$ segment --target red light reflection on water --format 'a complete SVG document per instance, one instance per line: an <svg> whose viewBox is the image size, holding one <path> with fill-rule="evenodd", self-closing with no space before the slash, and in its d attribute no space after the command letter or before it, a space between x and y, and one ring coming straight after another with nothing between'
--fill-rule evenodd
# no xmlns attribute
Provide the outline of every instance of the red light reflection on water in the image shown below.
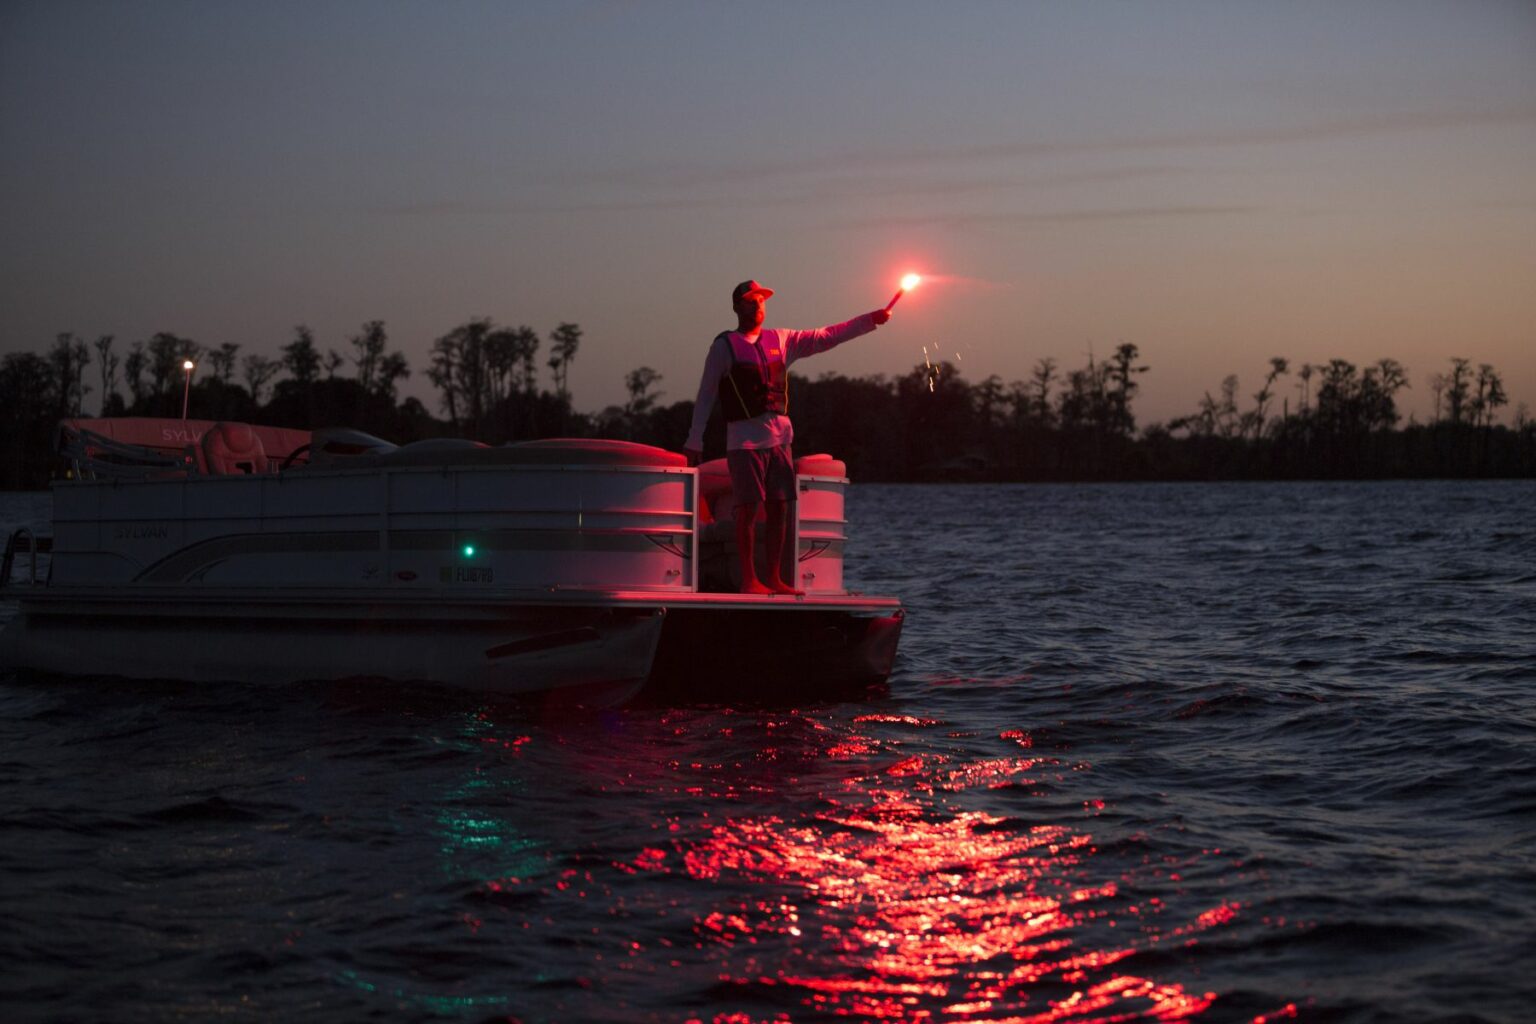
<svg viewBox="0 0 1536 1024"><path fill-rule="evenodd" d="M955 1020L983 1024L1188 1019L1210 1008L1216 995L1118 969L1122 961L1154 948L1188 946L1198 932L1230 923L1239 912L1236 903L1211 907L1191 921L1163 923L1167 908L1157 897L1128 898L1119 880L1099 877L1093 836L1064 824L1036 824L942 805L949 793L1019 783L1042 759L1000 758L951 766L942 758L911 757L895 761L873 776L847 781L840 799L794 823L774 814L729 817L698 838L647 849L624 869L676 873L701 881L729 883L722 891L747 892L695 920L698 947L721 951L722 981L826 1015L889 1021ZM714 1019L748 1021L738 1014Z"/></svg>

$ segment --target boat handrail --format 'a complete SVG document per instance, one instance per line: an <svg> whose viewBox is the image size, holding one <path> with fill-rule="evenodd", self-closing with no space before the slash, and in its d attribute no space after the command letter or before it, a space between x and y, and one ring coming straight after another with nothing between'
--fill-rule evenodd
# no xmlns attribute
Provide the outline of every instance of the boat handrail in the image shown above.
<svg viewBox="0 0 1536 1024"><path fill-rule="evenodd" d="M51 537L35 535L29 527L18 527L9 537L0 562L0 588L10 585L15 556L20 541L25 538L28 544L29 566L28 585L37 586L37 555L51 552Z"/></svg>
<svg viewBox="0 0 1536 1024"><path fill-rule="evenodd" d="M57 445L58 453L68 459L76 479L140 479L151 476L184 473L196 466L189 446L175 453L168 449L158 449L119 440L80 426L61 427Z"/></svg>
<svg viewBox="0 0 1536 1024"><path fill-rule="evenodd" d="M208 476L280 474L290 469L353 469L494 467L683 469L688 464L685 455L653 446L611 439L556 438L514 442L497 447L462 438L431 438L400 446L349 428L322 428L311 433L258 426L231 421L168 421L130 418L62 420L59 425L54 448L70 463L74 480L130 480L183 479Z"/></svg>
<svg viewBox="0 0 1536 1024"><path fill-rule="evenodd" d="M74 479L136 480L179 479L201 476L273 472L311 442L312 432L229 421L179 420L129 417L64 419L59 422L55 438L55 450L70 463Z"/></svg>

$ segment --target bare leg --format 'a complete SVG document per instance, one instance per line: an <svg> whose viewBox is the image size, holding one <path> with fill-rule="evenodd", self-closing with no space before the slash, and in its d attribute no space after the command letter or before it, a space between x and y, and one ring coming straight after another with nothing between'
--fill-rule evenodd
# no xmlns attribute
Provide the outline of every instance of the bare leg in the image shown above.
<svg viewBox="0 0 1536 1024"><path fill-rule="evenodd" d="M738 504L734 509L736 542L741 572L741 582L740 593L769 595L775 592L758 579L754 563L754 522L758 508L756 504L748 505Z"/></svg>
<svg viewBox="0 0 1536 1024"><path fill-rule="evenodd" d="M766 531L765 542L767 561L767 586L775 593L803 596L804 592L783 580L781 573L782 559L787 536L789 502L781 500L769 500L766 505Z"/></svg>

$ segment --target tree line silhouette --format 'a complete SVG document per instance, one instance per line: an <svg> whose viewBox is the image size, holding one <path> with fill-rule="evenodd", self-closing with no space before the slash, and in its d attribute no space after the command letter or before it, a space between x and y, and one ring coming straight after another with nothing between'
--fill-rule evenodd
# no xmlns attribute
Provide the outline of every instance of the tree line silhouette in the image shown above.
<svg viewBox="0 0 1536 1024"><path fill-rule="evenodd" d="M1508 425L1497 422L1509 399L1493 366L1452 357L1447 370L1426 378L1435 403L1431 422L1402 424L1395 398L1410 385L1407 369L1390 358L1362 368L1340 358L1292 370L1286 358L1272 358L1257 391L1243 397L1238 376L1230 375L1189 414L1138 429L1132 405L1146 367L1135 344L1123 343L1107 358L1063 372L1051 357L1037 361L1027 380L967 382L952 363L927 361L900 377L791 376L790 400L798 451L832 451L862 480L1074 481L1536 476L1536 429L1523 402ZM61 419L81 415L87 394L98 393L100 416L180 417L184 398L194 418L238 420L304 428L351 426L400 443L431 437L466 436L493 444L552 436L617 438L680 450L688 432L693 402L660 403L662 374L644 365L624 375L626 402L587 414L574 410L567 377L584 335L578 324L564 321L543 337L529 326L507 327L476 317L433 341L425 374L438 394L438 416L418 399L397 394L413 369L390 342L384 321L367 321L348 339L345 352L320 348L308 327L298 326L277 357L242 353L235 343L208 346L166 331L120 350L111 334L87 342L71 333L59 334L45 353L10 353L0 363L0 489L39 488L61 469L51 451L53 427ZM706 433L706 458L724 453L724 426L717 413Z"/></svg>

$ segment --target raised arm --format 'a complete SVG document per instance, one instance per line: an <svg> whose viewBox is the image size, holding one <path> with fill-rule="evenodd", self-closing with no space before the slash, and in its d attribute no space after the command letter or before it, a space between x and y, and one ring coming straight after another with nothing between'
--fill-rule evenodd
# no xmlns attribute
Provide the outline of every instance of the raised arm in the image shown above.
<svg viewBox="0 0 1536 1024"><path fill-rule="evenodd" d="M812 330L780 330L786 358L786 365L802 358L824 352L844 342L871 332L889 319L890 315L886 310L876 310L845 322Z"/></svg>

